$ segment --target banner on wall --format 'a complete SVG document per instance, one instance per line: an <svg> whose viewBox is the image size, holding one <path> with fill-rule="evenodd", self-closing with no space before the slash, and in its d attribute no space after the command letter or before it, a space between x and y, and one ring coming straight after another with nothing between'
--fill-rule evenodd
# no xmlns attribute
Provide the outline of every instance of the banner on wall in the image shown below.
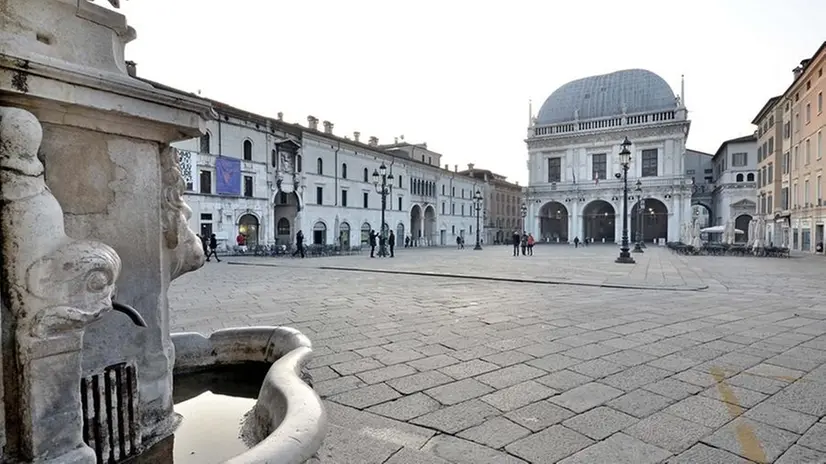
<svg viewBox="0 0 826 464"><path fill-rule="evenodd" d="M241 195L241 159L219 157L216 161L216 193L220 194Z"/></svg>

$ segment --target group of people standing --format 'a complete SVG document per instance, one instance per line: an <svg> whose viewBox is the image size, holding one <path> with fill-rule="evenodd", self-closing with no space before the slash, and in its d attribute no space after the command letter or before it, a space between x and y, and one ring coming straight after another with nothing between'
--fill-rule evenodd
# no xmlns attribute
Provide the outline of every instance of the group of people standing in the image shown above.
<svg viewBox="0 0 826 464"><path fill-rule="evenodd" d="M377 244L381 245L380 251L385 245L384 238L374 230L370 230L368 237L370 248L370 257L375 259L375 252ZM304 234L300 229L296 234L296 249L292 255L295 256L305 257ZM389 257L395 257L395 250L396 238L394 232L390 231L386 244L389 249Z"/></svg>
<svg viewBox="0 0 826 464"><path fill-rule="evenodd" d="M532 234L524 232L520 235L518 232L514 232L512 237L513 247L513 256L519 256L520 248L522 256L533 256L533 248L535 244L535 240Z"/></svg>

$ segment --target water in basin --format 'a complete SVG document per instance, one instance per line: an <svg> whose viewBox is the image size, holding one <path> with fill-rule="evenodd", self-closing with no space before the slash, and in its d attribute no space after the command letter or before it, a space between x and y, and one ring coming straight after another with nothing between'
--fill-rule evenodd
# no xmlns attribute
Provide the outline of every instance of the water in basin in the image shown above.
<svg viewBox="0 0 826 464"><path fill-rule="evenodd" d="M264 378L270 365L261 363L247 363L238 365L217 367L196 373L175 375L173 390L174 410L183 417L181 424L175 432L174 436L156 445L135 460L136 464L156 464L161 462L179 464L218 464L249 449L240 432L244 417L253 407Z"/></svg>

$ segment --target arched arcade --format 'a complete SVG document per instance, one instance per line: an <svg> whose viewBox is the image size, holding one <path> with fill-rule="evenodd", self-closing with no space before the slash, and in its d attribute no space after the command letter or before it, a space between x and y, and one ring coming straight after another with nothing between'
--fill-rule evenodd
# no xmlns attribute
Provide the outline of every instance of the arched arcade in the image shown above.
<svg viewBox="0 0 826 464"><path fill-rule="evenodd" d="M661 201L655 198L645 198L634 203L631 212L629 234L629 239L633 242L639 241L640 231L640 219L642 219L642 237L644 242L650 242L660 239L668 239L668 227L669 211L665 204Z"/></svg>
<svg viewBox="0 0 826 464"><path fill-rule="evenodd" d="M538 239L548 242L554 242L567 243L569 239L568 235L569 221L569 215L567 207L561 203L556 201L552 201L545 204L540 208L539 213L540 233Z"/></svg>
<svg viewBox="0 0 826 464"><path fill-rule="evenodd" d="M582 240L588 239L596 243L602 242L609 243L615 242L616 234L616 213L614 207L608 202L604 200L594 200L584 207L582 216L583 220L582 234L579 238Z"/></svg>

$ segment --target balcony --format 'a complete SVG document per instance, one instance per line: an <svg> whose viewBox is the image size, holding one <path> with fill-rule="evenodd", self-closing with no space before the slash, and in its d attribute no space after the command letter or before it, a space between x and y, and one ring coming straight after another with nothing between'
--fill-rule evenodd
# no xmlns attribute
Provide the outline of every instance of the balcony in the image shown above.
<svg viewBox="0 0 826 464"><path fill-rule="evenodd" d="M544 184L528 187L529 193L540 194L554 192L576 192L600 190L622 189L623 185L622 180L612 179L600 180L598 184L592 181L578 182L560 182ZM679 187L677 188L689 187L692 185L690 179L682 176L672 176L670 177L649 177L639 178L642 182L642 186L643 190L653 187ZM630 191L635 188L635 184L638 178L629 178L628 181Z"/></svg>
<svg viewBox="0 0 826 464"><path fill-rule="evenodd" d="M595 131L599 131L623 127L633 127L673 121L685 120L685 115L680 111L674 110L649 113L644 113L622 116L570 122L544 126L536 126L532 128L532 137L545 137Z"/></svg>

